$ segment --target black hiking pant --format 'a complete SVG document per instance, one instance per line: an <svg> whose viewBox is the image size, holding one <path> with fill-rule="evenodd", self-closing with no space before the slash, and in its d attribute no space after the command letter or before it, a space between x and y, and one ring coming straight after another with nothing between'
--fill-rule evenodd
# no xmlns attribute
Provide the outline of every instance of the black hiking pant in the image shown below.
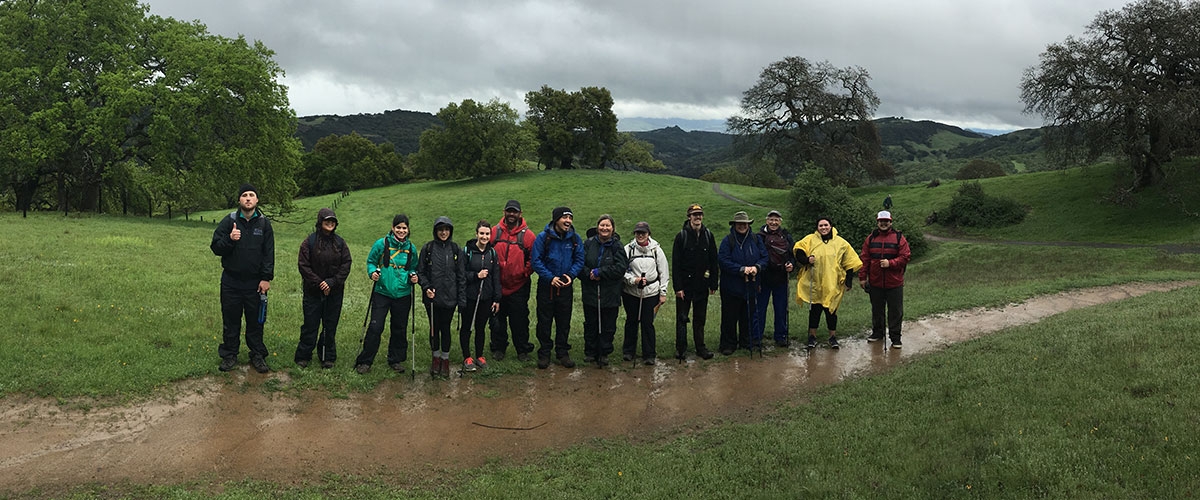
<svg viewBox="0 0 1200 500"><path fill-rule="evenodd" d="M655 314L654 307L658 305L660 299L658 295L642 298L624 293L622 295L626 318L624 329L623 354L631 356L636 356L639 326L641 331L642 359L656 359L656 334L654 324Z"/></svg>
<svg viewBox="0 0 1200 500"><path fill-rule="evenodd" d="M492 315L491 302L479 302L470 304L464 307L460 305L460 325L459 338L464 360L469 357L480 357L484 355L485 327L490 321ZM474 355L471 350L471 337L474 330Z"/></svg>
<svg viewBox="0 0 1200 500"><path fill-rule="evenodd" d="M499 310L492 321L491 332L490 350L494 352L505 352L509 344L509 328L511 328L512 343L517 353L529 353L534 350L534 346L529 340L529 304L531 284L527 282L521 289L509 295L501 297Z"/></svg>
<svg viewBox="0 0 1200 500"><path fill-rule="evenodd" d="M538 343L538 357L549 357L552 351L559 358L568 355L571 347L569 343L569 335L573 305L573 287L554 288L548 280L543 280L539 285L537 292L537 315L538 321L536 327ZM551 336L551 329L552 325L556 331L552 342Z"/></svg>
<svg viewBox="0 0 1200 500"><path fill-rule="evenodd" d="M370 300L370 319L363 342L363 347L356 360L356 365L372 365L380 346L384 322L387 315L391 314L390 334L387 352L387 361L389 365L403 362L407 360L408 342L406 331L413 299L412 295L399 298L393 298L382 295L373 291Z"/></svg>
<svg viewBox="0 0 1200 500"><path fill-rule="evenodd" d="M871 286L869 293L872 310L872 337L882 338L885 333L889 334L891 340L896 343L901 337L901 332L903 313L903 287L889 288Z"/></svg>
<svg viewBox="0 0 1200 500"><path fill-rule="evenodd" d="M236 359L240 350L241 326L244 317L246 326L245 333L246 343L252 359L256 357L265 359L269 353L263 339L264 324L258 322L261 299L257 290L258 280L254 280L252 286L247 287L246 283L239 283L232 279L228 284L223 277L220 289L220 297L223 326L223 339L218 348L218 355L223 359Z"/></svg>
<svg viewBox="0 0 1200 500"><path fill-rule="evenodd" d="M594 305L585 304L583 308L584 318L584 356L592 358L611 355L614 350L613 344L620 307L602 307L598 308Z"/></svg>
<svg viewBox="0 0 1200 500"><path fill-rule="evenodd" d="M721 291L721 310L722 314L720 338L720 348L722 350L751 349L751 320L755 306L753 292L749 295L743 294L733 294Z"/></svg>
<svg viewBox="0 0 1200 500"><path fill-rule="evenodd" d="M689 321L689 309L693 310L691 316L693 340L697 355L707 350L705 342L704 330L706 322L709 294L707 289L702 289L695 291L685 291L682 299L676 297L676 317L675 321L676 337L676 354L685 353L688 345L687 338L687 325Z"/></svg>
<svg viewBox="0 0 1200 500"><path fill-rule="evenodd" d="M328 296L319 291L315 293L304 293L302 301L303 322L300 331L300 337L293 361L300 362L306 362L311 360L315 348L319 361L335 361L337 357L336 344L336 334L342 310L344 291L331 292ZM318 336L318 331L323 328L323 333Z"/></svg>

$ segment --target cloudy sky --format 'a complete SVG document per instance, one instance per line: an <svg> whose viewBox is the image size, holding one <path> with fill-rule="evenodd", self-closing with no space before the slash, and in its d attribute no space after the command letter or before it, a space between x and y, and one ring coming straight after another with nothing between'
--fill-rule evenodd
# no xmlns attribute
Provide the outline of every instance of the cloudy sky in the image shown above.
<svg viewBox="0 0 1200 500"><path fill-rule="evenodd" d="M648 117L721 120L737 112L741 93L754 84L763 67L789 56L866 68L881 102L876 115L935 120L967 128L1006 130L1042 126L1041 117L1022 114L1018 86L1024 69L1035 64L1047 45L1077 34L1102 10L1121 8L1124 0L801 0L779 1L753 0L526 0L147 0L152 14L202 22L213 33L261 40L276 53L276 61L285 69L290 101L298 115L375 113L396 109L435 112L452 101L501 99L524 113L524 93L545 86L573 91L585 86L601 86L611 90L618 118Z"/></svg>

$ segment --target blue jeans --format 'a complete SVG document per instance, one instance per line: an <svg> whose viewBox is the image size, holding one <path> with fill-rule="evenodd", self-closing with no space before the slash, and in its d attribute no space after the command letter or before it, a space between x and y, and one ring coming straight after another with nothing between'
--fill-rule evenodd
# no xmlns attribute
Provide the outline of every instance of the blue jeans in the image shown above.
<svg viewBox="0 0 1200 500"><path fill-rule="evenodd" d="M768 306L768 300L774 300L774 341L784 341L788 339L789 332L788 325L788 282L776 285L763 285L758 293L755 315L756 320L753 326L752 338L760 339L764 336L766 311Z"/></svg>

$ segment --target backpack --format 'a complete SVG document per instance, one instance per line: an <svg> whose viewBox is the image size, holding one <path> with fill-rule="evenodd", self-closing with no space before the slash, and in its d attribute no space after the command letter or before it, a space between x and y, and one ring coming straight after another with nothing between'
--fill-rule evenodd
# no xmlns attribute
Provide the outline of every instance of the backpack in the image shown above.
<svg viewBox="0 0 1200 500"><path fill-rule="evenodd" d="M497 238L493 246L493 252L494 250L494 245L500 243L505 243L511 245L516 244L523 254L525 264L528 265L530 260L529 250L524 247L523 238L528 229L527 228L523 228L516 234L515 241Z"/></svg>

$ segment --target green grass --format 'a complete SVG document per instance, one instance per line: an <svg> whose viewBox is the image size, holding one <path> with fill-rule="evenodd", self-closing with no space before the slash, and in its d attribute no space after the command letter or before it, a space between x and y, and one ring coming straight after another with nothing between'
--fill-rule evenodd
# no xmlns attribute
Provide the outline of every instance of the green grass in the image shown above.
<svg viewBox="0 0 1200 500"><path fill-rule="evenodd" d="M11 328L0 334L0 364L0 394L28 394L60 398L144 397L177 381L218 374L216 348L220 341L218 281L221 264L208 248L214 220L225 212L196 213L191 222L100 216L69 217L38 213L25 220L14 214L0 214L0 228L22 237L0 240L0 252L11 257L0 262L0 273L21 284L20 292L0 297ZM694 201L705 204L709 224L720 239L727 230L726 217L743 207L716 195L707 182L647 174L587 171L563 172L525 172L483 181L431 182L360 191L339 201L339 232L347 239L355 259L338 336L339 370L299 370L291 363L300 325L300 281L294 265L299 242L309 233L317 207L332 205L335 196L297 200L301 209L288 217L296 222L276 222L276 273L265 337L273 367L290 371L290 382L272 387L282 391L320 389L334 395L374 390L381 381L398 376L380 368L363 378L348 369L358 351L369 288L362 261L371 243L388 229L393 212L409 212L418 245L431 238L430 224L437 215L448 214L459 224L455 238L461 245L479 217L495 220L508 197L520 199L531 226L540 230L555 205L566 204L574 209L581 232L603 211L616 217L618 230L627 234L635 220L647 220L668 251L682 221L681 208ZM980 245L947 243L910 265L905 307L908 318L978 306L998 305L1067 289L1140 280L1194 279L1200 277L1200 255L1168 255L1157 251ZM870 325L866 296L855 289L840 312L842 336L857 336ZM722 185L737 197L766 206L778 206L786 191ZM659 352L668 355L672 347L673 300L661 310ZM492 376L529 375L533 371L512 359L493 363ZM709 345L716 345L719 307L710 305ZM1074 189L1078 176L1052 172L1063 190ZM426 344L416 339L416 365L428 363ZM572 332L580 345L582 313L576 310ZM1197 221L1177 221L1176 231L1196 231ZM790 328L797 337L804 319L793 313ZM424 311L417 308L417 332L426 332ZM897 191L898 206L905 206L907 192Z"/></svg>
<svg viewBox="0 0 1200 500"><path fill-rule="evenodd" d="M1111 203L1117 188L1129 185L1129 175L1125 168L1112 164L1008 176L979 180L987 194L1014 199L1031 209L1022 224L989 230L967 229L956 235L990 239L1040 241L1077 241L1146 244L1200 242L1200 226L1189 212L1200 211L1194 193L1200 190L1200 158L1184 158L1168 166L1168 182L1139 192L1123 204ZM944 181L938 188L927 188L920 184L900 186L875 186L854 191L873 207L881 208L884 197L891 193L895 205L892 210L894 216L923 221L932 211L945 209L963 181ZM953 235L945 227L931 226L926 231L941 235Z"/></svg>
<svg viewBox="0 0 1200 500"><path fill-rule="evenodd" d="M1200 322L1200 286L1067 312L1028 326L1010 329L914 359L890 371L856 379L790 399L753 422L729 422L684 432L665 432L652 437L597 440L518 465L496 463L476 469L447 473L418 488L391 487L386 470L375 477L324 476L306 485L290 486L256 482L230 482L214 487L194 484L161 486L115 485L74 490L76 497L271 498L597 498L832 498L1188 498L1200 493L1200 476L1195 474L1200 426L1200 380L1181 368L1200 364L1200 347L1194 340L1194 326Z"/></svg>

